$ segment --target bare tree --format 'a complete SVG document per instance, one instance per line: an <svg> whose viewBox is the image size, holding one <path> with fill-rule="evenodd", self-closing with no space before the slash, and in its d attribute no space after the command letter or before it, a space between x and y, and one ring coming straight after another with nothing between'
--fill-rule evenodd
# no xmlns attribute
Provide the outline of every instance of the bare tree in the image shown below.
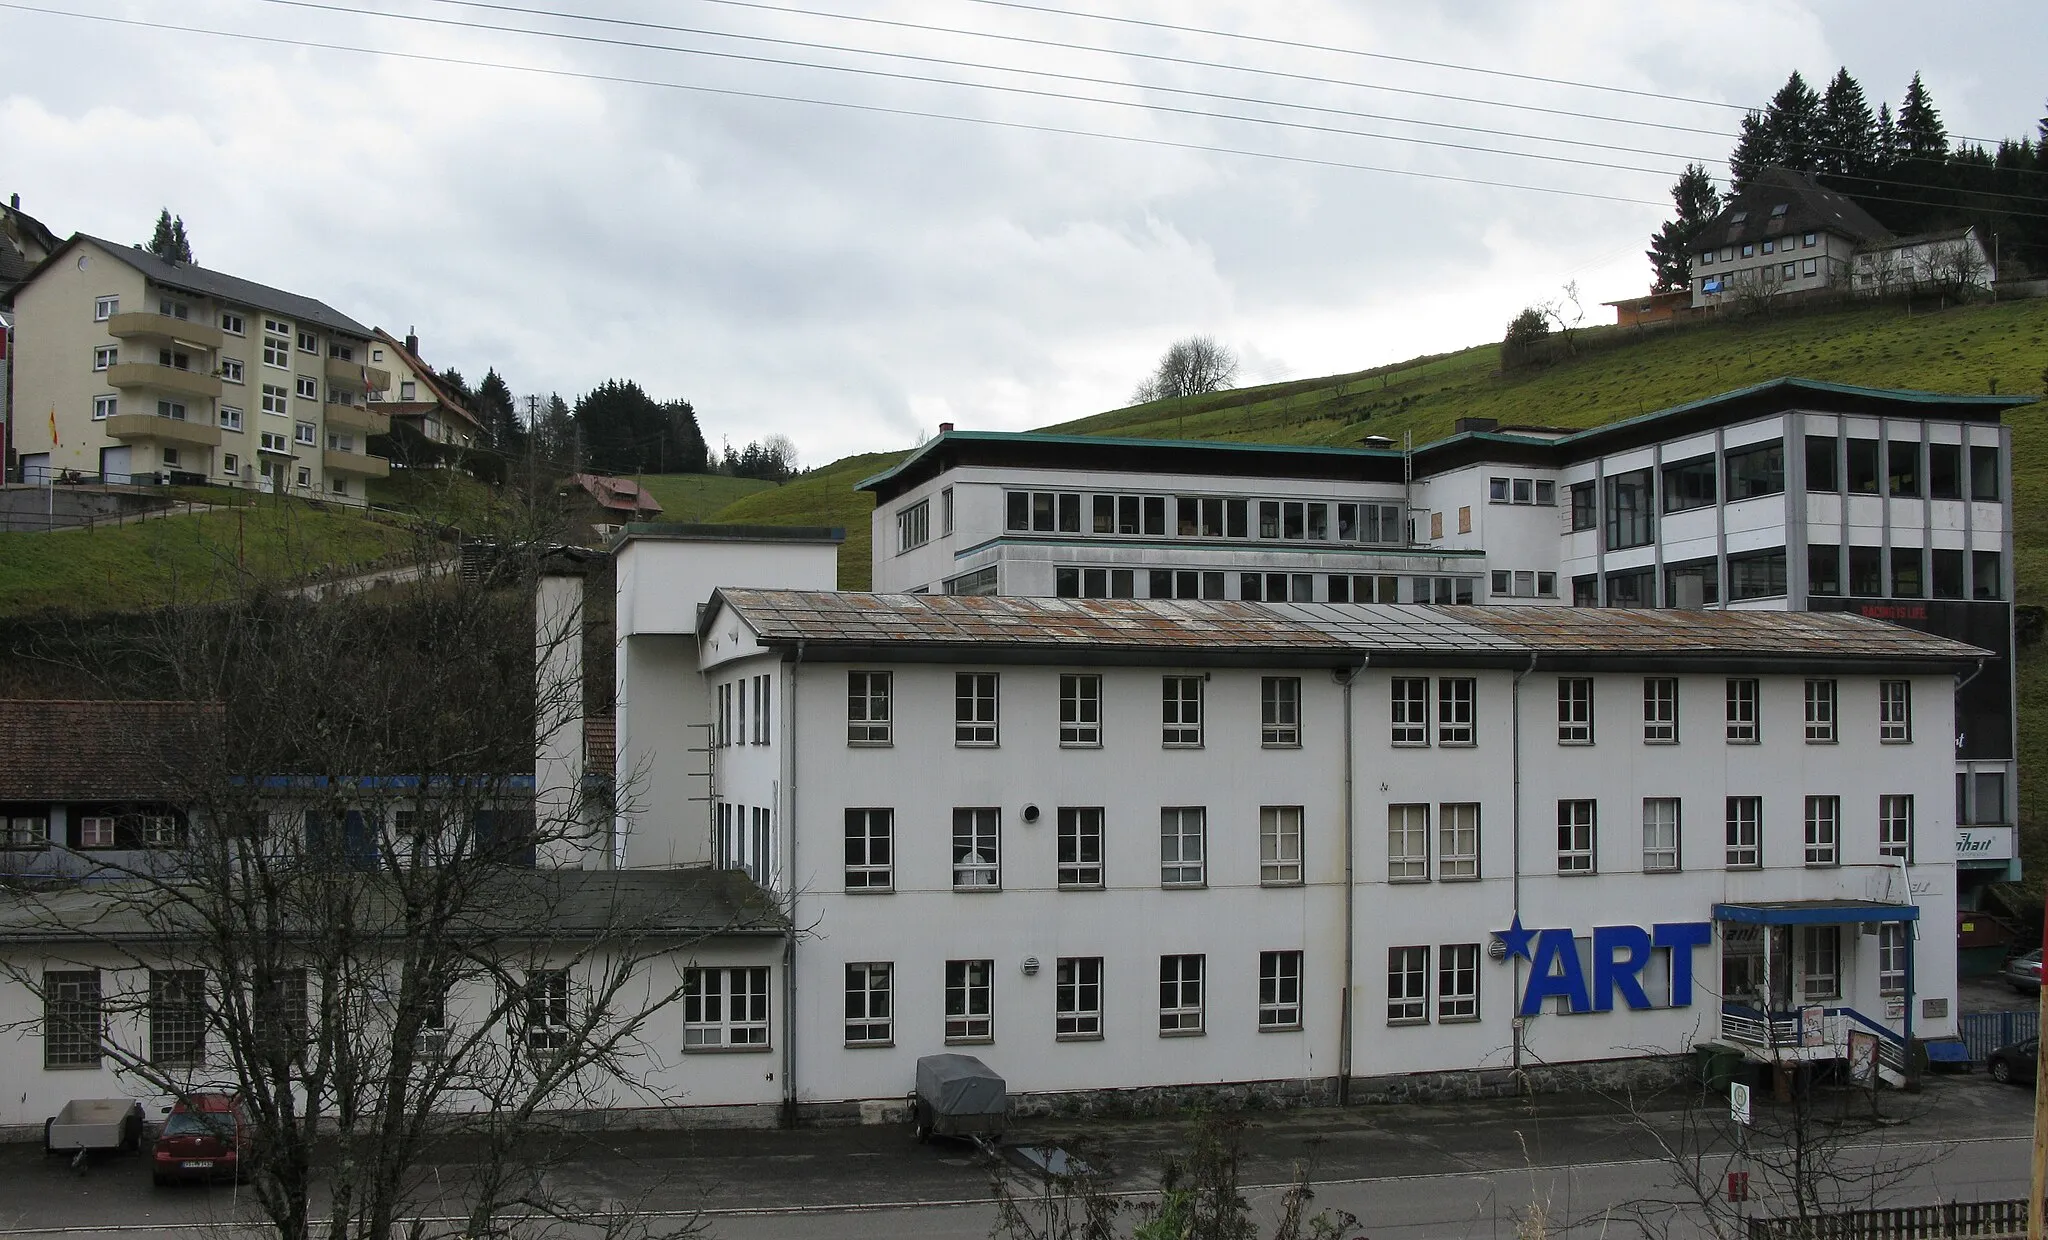
<svg viewBox="0 0 2048 1240"><path fill-rule="evenodd" d="M1965 237L1931 247L1926 260L1926 284L1946 299L1966 300L1985 295L1990 265L1981 248Z"/></svg>
<svg viewBox="0 0 2048 1240"><path fill-rule="evenodd" d="M1239 359L1233 351L1206 335L1185 337L1173 343L1161 358L1152 374L1134 390L1132 404L1221 391L1233 387L1239 370Z"/></svg>
<svg viewBox="0 0 2048 1240"><path fill-rule="evenodd" d="M551 1188L543 1171L573 1148L559 1115L589 1108L674 1104L645 1084L651 1024L685 995L685 957L723 929L778 924L773 904L734 873L704 870L642 874L598 868L615 807L630 807L631 786L535 794L536 737L583 713L582 631L577 609L535 605L542 541L507 532L506 548L478 581L439 569L439 551L423 542L418 576L393 592L322 598L252 589L221 602L164 608L110 636L80 633L46 654L97 674L108 695L198 703L176 744L160 748L164 809L142 821L135 851L68 855L69 871L24 886L0 910L0 939L37 924L69 929L33 954L12 947L0 960L0 975L64 1018L97 1058L162 1096L238 1092L255 1139L251 1193L263 1217L283 1240L423 1236L422 1212L461 1217L460 1235L501 1235L514 1220L593 1222L605 1236L679 1234L690 1226L592 1213ZM89 971L114 981L86 1010L56 991L52 978ZM458 1149L462 1174L443 1179L436 1151Z"/></svg>

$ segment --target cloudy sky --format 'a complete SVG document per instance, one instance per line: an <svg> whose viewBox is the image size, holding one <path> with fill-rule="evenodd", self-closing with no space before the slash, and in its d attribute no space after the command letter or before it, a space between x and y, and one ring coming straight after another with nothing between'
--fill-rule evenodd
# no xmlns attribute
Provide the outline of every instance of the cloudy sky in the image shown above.
<svg viewBox="0 0 2048 1240"><path fill-rule="evenodd" d="M516 391L576 393L614 375L693 402L711 441L788 433L809 465L855 451L905 447L940 422L1018 430L1116 407L1174 337L1208 332L1239 350L1247 382L1331 373L1494 339L1515 310L1576 280L1586 305L1645 291L1644 247L1686 158L1724 159L1738 118L1798 69L1817 85L1845 64L1877 104L1921 71L1952 133L1991 138L2029 133L2048 105L2048 25L2036 0L1962 5L1953 29L1928 38L1927 6L1884 0L1725 0L1709 5L1466 3L904 0L7 0L0 4L0 187L54 230L143 241L160 205L184 216L201 264L322 298L360 321L420 333L428 362L476 377L496 365Z"/></svg>

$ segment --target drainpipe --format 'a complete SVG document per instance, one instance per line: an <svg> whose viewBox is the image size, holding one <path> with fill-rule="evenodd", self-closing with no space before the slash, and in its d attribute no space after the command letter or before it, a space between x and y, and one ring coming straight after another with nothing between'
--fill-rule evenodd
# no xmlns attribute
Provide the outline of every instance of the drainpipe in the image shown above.
<svg viewBox="0 0 2048 1240"><path fill-rule="evenodd" d="M1349 1104L1354 1029L1355 959L1355 854L1354 764L1352 690L1357 676L1365 671L1370 662L1369 654L1357 667L1338 674L1342 690L1342 725L1343 765L1342 788L1343 860L1343 988L1340 1004L1340 1041L1338 1051L1337 1101L1340 1106Z"/></svg>
<svg viewBox="0 0 2048 1240"><path fill-rule="evenodd" d="M797 1031L796 1009L797 993L796 966L796 884L799 830L798 808L798 671L804 655L804 640L799 638L786 681L783 717L788 747L788 789L785 808L785 828L789 842L785 868L789 886L784 952L783 1125L794 1129L798 1118L798 1097L796 1073Z"/></svg>
<svg viewBox="0 0 2048 1240"><path fill-rule="evenodd" d="M1515 675L1511 683L1511 900L1512 924L1519 924L1521 884L1522 832L1522 766L1520 692L1522 680L1536 670L1539 655L1532 653L1527 667ZM1518 998L1513 998L1515 1014L1510 1024L1513 1032L1511 1067L1518 1072L1523 1068L1524 1018L1520 1015ZM1510 962L1513 977L1511 996L1518 996L1523 992L1522 959L1514 958Z"/></svg>

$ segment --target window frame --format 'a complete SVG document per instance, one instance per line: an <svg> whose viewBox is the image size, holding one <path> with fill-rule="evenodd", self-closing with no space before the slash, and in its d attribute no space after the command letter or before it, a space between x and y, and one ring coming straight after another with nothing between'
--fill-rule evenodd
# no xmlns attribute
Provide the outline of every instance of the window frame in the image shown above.
<svg viewBox="0 0 2048 1240"><path fill-rule="evenodd" d="M1297 805L1260 806L1259 846L1260 852L1260 885L1266 887L1284 887L1301 886L1305 883L1304 838L1305 822L1304 807Z"/></svg>
<svg viewBox="0 0 2048 1240"><path fill-rule="evenodd" d="M1060 692L1060 720L1059 743L1062 748L1100 748L1102 744L1102 699L1103 679L1100 674L1084 673L1062 673L1059 678Z"/></svg>
<svg viewBox="0 0 2048 1240"><path fill-rule="evenodd" d="M1590 798L1560 798L1557 803L1558 808L1557 873L1561 876L1597 875L1597 801Z"/></svg>
<svg viewBox="0 0 2048 1240"><path fill-rule="evenodd" d="M1430 740L1430 700L1429 677L1391 677L1390 682L1390 743L1397 747L1428 747Z"/></svg>
<svg viewBox="0 0 2048 1240"><path fill-rule="evenodd" d="M1911 865L1914 860L1915 808L1913 794L1880 794L1878 801L1878 855L1885 860L1902 860Z"/></svg>
<svg viewBox="0 0 2048 1240"><path fill-rule="evenodd" d="M1642 869L1644 873L1673 873L1682 871L1682 805L1679 797L1644 797L1643 805ZM1660 812L1669 809L1669 821L1653 820L1653 806ZM1660 837L1653 840L1653 831L1669 831L1668 844ZM1653 860L1668 855L1668 863Z"/></svg>
<svg viewBox="0 0 2048 1240"><path fill-rule="evenodd" d="M1439 945L1436 974L1435 1017L1438 1024L1472 1023L1480 1020L1479 993L1480 982L1479 963L1481 956L1480 944Z"/></svg>
<svg viewBox="0 0 2048 1240"><path fill-rule="evenodd" d="M1477 802L1438 803L1435 836L1437 851L1435 861L1436 879L1446 882L1473 881L1481 879L1482 821L1481 805Z"/></svg>
<svg viewBox="0 0 2048 1240"><path fill-rule="evenodd" d="M1881 744L1912 744L1912 728L1911 681L1906 679L1880 679L1879 684L1879 740Z"/></svg>
<svg viewBox="0 0 2048 1240"><path fill-rule="evenodd" d="M1169 889L1191 889L1207 887L1206 806L1162 806L1160 812L1160 886Z"/></svg>
<svg viewBox="0 0 2048 1240"><path fill-rule="evenodd" d="M893 962L864 961L847 963L844 967L842 1018L843 1045L848 1048L890 1047L894 1045Z"/></svg>
<svg viewBox="0 0 2048 1240"><path fill-rule="evenodd" d="M1837 681L1831 678L1807 678L1804 683L1805 739L1806 744L1836 744L1839 739L1839 691Z"/></svg>
<svg viewBox="0 0 2048 1240"><path fill-rule="evenodd" d="M963 672L955 674L955 726L954 743L956 748L994 748L1000 745L1000 675L994 672Z"/></svg>
<svg viewBox="0 0 2048 1240"><path fill-rule="evenodd" d="M847 807L844 812L842 889L849 894L877 894L893 892L893 807ZM854 861L857 846L861 861ZM881 859L876 861L878 840Z"/></svg>
<svg viewBox="0 0 2048 1240"><path fill-rule="evenodd" d="M993 1043L993 959L978 959L948 959L944 965L944 985L943 1034L946 1045Z"/></svg>
<svg viewBox="0 0 2048 1240"><path fill-rule="evenodd" d="M952 890L956 892L994 892L1002 890L1002 848L1001 809L997 807L955 807L952 812L951 861ZM977 875L987 875L987 881L973 881Z"/></svg>
<svg viewBox="0 0 2048 1240"><path fill-rule="evenodd" d="M106 1016L104 987L100 969L45 970L42 975L42 1028L45 1070L99 1070L106 1055Z"/></svg>
<svg viewBox="0 0 2048 1240"><path fill-rule="evenodd" d="M565 967L527 970L520 993L522 1043L531 1054L558 1051L566 1047L571 1014L571 995L569 971Z"/></svg>
<svg viewBox="0 0 2048 1240"><path fill-rule="evenodd" d="M1387 806L1387 880L1389 884L1427 883L1432 877L1431 854L1432 806L1428 803L1392 803Z"/></svg>
<svg viewBox="0 0 2048 1240"><path fill-rule="evenodd" d="M1099 806L1063 806L1056 808L1056 885L1061 890L1104 890L1106 883L1106 808Z"/></svg>
<svg viewBox="0 0 2048 1240"><path fill-rule="evenodd" d="M1645 744L1662 745L1675 745L1679 743L1679 683L1677 677L1645 677L1643 681L1644 729L1643 740Z"/></svg>
<svg viewBox="0 0 2048 1240"><path fill-rule="evenodd" d="M1296 1031L1303 1028L1303 974L1304 952L1296 950L1261 951L1259 957L1259 995L1258 1026L1259 1032L1277 1032Z"/></svg>
<svg viewBox="0 0 2048 1240"><path fill-rule="evenodd" d="M1440 747L1476 747L1476 719L1477 679L1473 677L1437 677L1436 743Z"/></svg>
<svg viewBox="0 0 2048 1240"><path fill-rule="evenodd" d="M1559 677L1557 684L1558 712L1558 745L1589 746L1595 743L1594 720L1594 682L1592 677Z"/></svg>
<svg viewBox="0 0 2048 1240"><path fill-rule="evenodd" d="M1842 864L1841 831L1841 799L1838 795L1805 795L1803 818L1804 867L1809 868L1836 868Z"/></svg>
<svg viewBox="0 0 2048 1240"><path fill-rule="evenodd" d="M902 508L896 515L897 537L896 554L901 555L924 546L930 541L930 508L929 497Z"/></svg>
<svg viewBox="0 0 2048 1240"><path fill-rule="evenodd" d="M684 1053L772 1051L772 1010L769 966L694 966L684 970L683 997ZM718 985L715 993L706 983L714 979Z"/></svg>
<svg viewBox="0 0 2048 1240"><path fill-rule="evenodd" d="M1401 945L1388 948L1387 987L1387 1022L1388 1026L1428 1024L1430 1008L1430 947L1426 945Z"/></svg>
<svg viewBox="0 0 2048 1240"><path fill-rule="evenodd" d="M1261 677L1261 748L1299 748L1301 744L1301 677Z"/></svg>
<svg viewBox="0 0 2048 1240"><path fill-rule="evenodd" d="M1761 683L1758 677L1728 677L1726 681L1725 695L1726 709L1726 743L1733 745L1757 745L1761 743Z"/></svg>
<svg viewBox="0 0 2048 1240"><path fill-rule="evenodd" d="M1206 955L1197 953L1161 955L1159 974L1159 1037L1202 1036L1206 1031Z"/></svg>
<svg viewBox="0 0 2048 1240"><path fill-rule="evenodd" d="M1101 1040L1104 1035L1102 1006L1104 957L1056 957L1055 964L1055 1036L1057 1041L1084 1041Z"/></svg>
<svg viewBox="0 0 2048 1240"><path fill-rule="evenodd" d="M1178 749L1199 749L1204 745L1204 695L1205 677L1198 675L1166 675L1161 679L1161 748Z"/></svg>
<svg viewBox="0 0 2048 1240"><path fill-rule="evenodd" d="M1753 870L1762 868L1761 848L1763 824L1762 798L1758 796L1727 796L1724 803L1724 868L1734 870Z"/></svg>
<svg viewBox="0 0 2048 1240"><path fill-rule="evenodd" d="M889 747L893 745L893 722L892 709L893 673L888 671L853 670L848 672L848 708L847 743L849 747ZM861 715L857 718L854 713L854 704L857 700L861 705ZM877 701L881 707L880 719L873 715ZM861 686L856 690L856 678Z"/></svg>

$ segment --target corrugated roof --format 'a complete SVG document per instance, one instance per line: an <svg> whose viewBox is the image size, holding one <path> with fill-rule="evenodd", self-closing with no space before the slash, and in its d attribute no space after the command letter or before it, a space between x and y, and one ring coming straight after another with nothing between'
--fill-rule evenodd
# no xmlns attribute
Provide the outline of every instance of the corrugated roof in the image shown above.
<svg viewBox="0 0 2048 1240"><path fill-rule="evenodd" d="M693 938L717 933L778 934L788 926L775 901L741 871L693 867L655 870L507 869L494 875L466 912L467 935L477 941L534 936L574 938ZM173 940L185 932L188 902L169 899L162 884L134 881L89 884L63 883L0 897L0 942L99 941ZM382 904L369 891L355 904L357 932L370 937L404 933L395 889Z"/></svg>
<svg viewBox="0 0 2048 1240"><path fill-rule="evenodd" d="M765 643L821 647L1089 651L1224 653L1327 657L1340 662L1375 655L1520 658L1534 656L1964 664L1989 655L1976 647L1862 616L1840 613L1596 609L1572 607L1267 604L1228 601L1098 600L722 589L705 619L720 605L732 607Z"/></svg>
<svg viewBox="0 0 2048 1240"><path fill-rule="evenodd" d="M154 282L250 308L274 311L297 322L313 323L365 340L371 339L372 330L317 300L192 264L164 260L144 249L82 234L75 234L65 245L88 240ZM60 255L54 252L46 262L56 260Z"/></svg>
<svg viewBox="0 0 2048 1240"><path fill-rule="evenodd" d="M190 774L214 739L221 717L220 708L189 702L142 701L0 700L0 801L159 801L180 796L179 772Z"/></svg>

